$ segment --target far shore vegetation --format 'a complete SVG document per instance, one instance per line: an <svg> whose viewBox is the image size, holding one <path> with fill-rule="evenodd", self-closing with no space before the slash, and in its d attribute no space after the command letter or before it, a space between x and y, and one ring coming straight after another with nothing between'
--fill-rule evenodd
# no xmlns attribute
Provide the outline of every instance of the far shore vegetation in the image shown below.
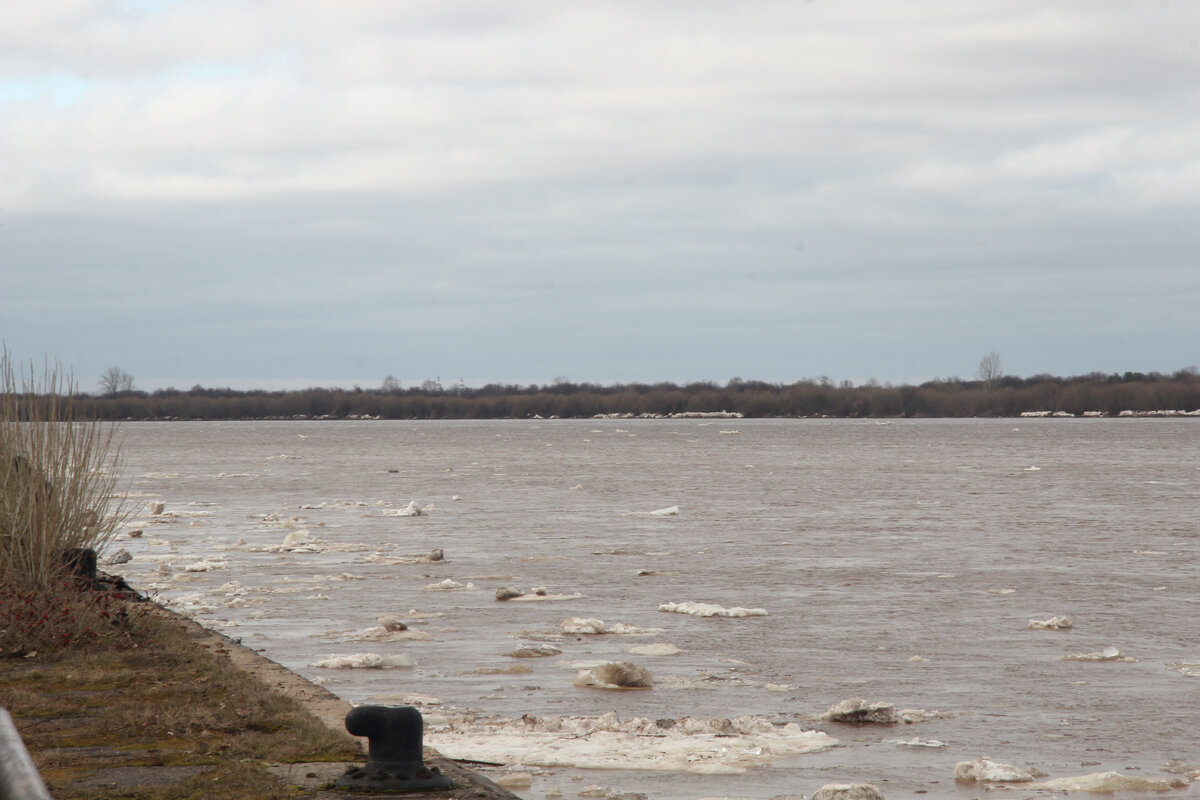
<svg viewBox="0 0 1200 800"><path fill-rule="evenodd" d="M824 378L806 379L784 384L735 378L722 385L712 382L597 385L558 379L547 385L491 384L477 388L426 381L419 387L403 388L390 376L378 388L312 388L295 391L238 390L195 386L188 390L166 389L146 392L128 388L79 399L79 410L98 420L390 419L399 420L585 418L604 416L650 417L725 413L754 418L792 418L1015 417L1024 414L1103 416L1195 413L1200 411L1200 371L1192 366L1170 374L1132 372L1061 377L1043 374L1025 378L1001 374L993 353L981 362L978 379L936 379L917 385L895 385L872 380L858 385Z"/></svg>

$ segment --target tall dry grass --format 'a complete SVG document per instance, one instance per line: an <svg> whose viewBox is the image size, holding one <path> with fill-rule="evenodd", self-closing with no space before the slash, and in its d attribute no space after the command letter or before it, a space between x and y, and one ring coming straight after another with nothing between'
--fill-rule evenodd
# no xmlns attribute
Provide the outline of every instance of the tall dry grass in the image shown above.
<svg viewBox="0 0 1200 800"><path fill-rule="evenodd" d="M30 365L27 371L17 371L6 350L0 352L0 646L19 649L45 640L55 626L55 642L74 638L75 620L90 631L89 619L74 619L82 606L96 606L96 600L81 591L63 554L73 548L89 548L101 553L130 515L124 492L119 492L120 452L114 424L79 418L74 382L57 366L46 366L40 377ZM18 637L16 619L26 620Z"/></svg>

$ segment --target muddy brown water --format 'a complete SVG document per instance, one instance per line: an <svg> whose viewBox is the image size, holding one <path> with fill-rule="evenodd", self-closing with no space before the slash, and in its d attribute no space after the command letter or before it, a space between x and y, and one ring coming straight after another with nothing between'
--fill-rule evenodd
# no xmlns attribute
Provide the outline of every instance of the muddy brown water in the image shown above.
<svg viewBox="0 0 1200 800"><path fill-rule="evenodd" d="M131 525L145 534L113 542L134 558L109 570L354 703L416 699L428 719L455 715L684 718L753 715L824 731L841 742L835 749L788 757L738 775L699 775L653 768L653 740L627 754L629 770L538 769L522 797L573 796L589 785L661 799L808 794L827 782L869 781L894 796L975 797L982 788L954 785L954 764L983 756L1061 777L1107 771L1162 777L1165 763L1200 764L1200 681L1186 665L1200 663L1200 421L1189 419L414 421L129 422L120 429L131 501L146 508ZM828 707L851 696L939 714L910 725L848 726L817 719ZM614 692L573 686L578 664L625 658L648 668L657 682L648 692ZM332 670L310 666L324 657L364 653L412 657L414 668ZM564 636L559 625L574 616L662 631L632 636ZM704 618L658 611L668 601L766 609L766 616ZM361 637L381 614L407 615L412 628L431 638L384 642ZM561 656L519 660L530 672L496 673L518 662L504 654L543 641L562 649ZM501 586L569 598L497 602ZM634 656L629 646L669 642L684 652L670 656ZM1030 631L1028 622L1069 617L1069 630ZM1114 649L1120 658L1070 660ZM412 500L427 513L398 516ZM419 560L437 547L444 561ZM429 589L449 579L464 588ZM943 747L900 745L914 738Z"/></svg>

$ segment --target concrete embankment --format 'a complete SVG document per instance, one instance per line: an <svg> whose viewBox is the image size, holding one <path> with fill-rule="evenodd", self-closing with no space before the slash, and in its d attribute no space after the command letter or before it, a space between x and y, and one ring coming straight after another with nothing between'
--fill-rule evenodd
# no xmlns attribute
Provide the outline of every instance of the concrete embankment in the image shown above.
<svg viewBox="0 0 1200 800"><path fill-rule="evenodd" d="M332 800L372 795L333 788L334 781L367 761L365 738L358 755L344 725L352 705L253 650L155 604L144 601L136 605L167 627L158 629L158 638L139 644L137 659L124 653L90 653L69 662L47 653L0 660L0 706L11 706L17 737L5 747L24 745L55 798L172 797L183 786L213 786L230 780L230 761L241 761L247 769L231 774L246 781L246 793L222 796ZM514 794L430 748L424 748L424 764L454 779L454 788L375 796L468 800L520 800ZM321 732L314 740L346 738L331 751L327 745L315 745L313 752L325 752L324 760L312 760L267 749L248 756L245 741L278 724L293 725L295 716L303 717L308 730ZM225 691L231 684L264 686L256 713L244 713L245 727L227 724L230 705L236 705L246 690ZM147 697L176 698L175 707L156 707ZM271 710L272 703L283 703L294 700L293 711ZM206 682L213 672L237 678L220 678L211 689ZM191 661L193 673L182 675L177 665ZM218 796L188 791L184 796Z"/></svg>

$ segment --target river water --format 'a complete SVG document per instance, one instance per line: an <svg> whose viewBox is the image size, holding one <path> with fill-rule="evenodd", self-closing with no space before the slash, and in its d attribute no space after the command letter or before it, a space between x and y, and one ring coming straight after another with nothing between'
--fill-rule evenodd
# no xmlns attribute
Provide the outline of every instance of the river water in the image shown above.
<svg viewBox="0 0 1200 800"><path fill-rule="evenodd" d="M138 515L107 553L126 548L133 560L110 568L179 611L228 634L352 702L412 703L427 717L426 741L453 757L528 765L486 772L531 776L516 793L533 799L640 792L657 799L799 797L829 783L872 782L889 797L977 797L984 786L954 782L955 764L984 757L1059 779L1112 771L1134 778L1168 778L1200 763L1200 424L1188 419L829 420L392 421L134 422L120 427L125 475ZM654 676L649 690L575 686L579 672L615 660L632 662ZM893 705L907 723L852 725L821 718L832 705L853 698ZM668 603L709 603L736 616L698 616L659 610ZM1068 617L1070 628L1035 631L1028 623ZM379 616L397 616L409 630L386 632ZM554 647L543 657L514 658L519 648ZM384 668L332 668L352 664L384 659ZM1019 797L1054 796L1025 783ZM501 586L525 593L499 602ZM1196 786L1172 796L1200 796Z"/></svg>

